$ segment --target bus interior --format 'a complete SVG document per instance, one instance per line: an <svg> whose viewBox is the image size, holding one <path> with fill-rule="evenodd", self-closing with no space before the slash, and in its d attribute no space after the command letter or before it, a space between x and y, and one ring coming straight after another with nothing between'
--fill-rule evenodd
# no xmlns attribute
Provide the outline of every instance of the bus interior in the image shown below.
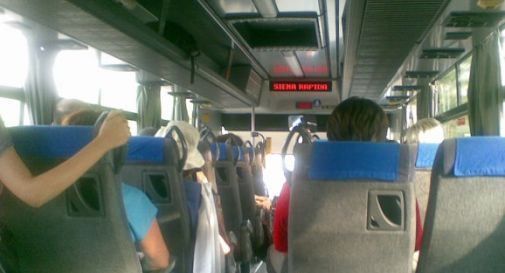
<svg viewBox="0 0 505 273"><path fill-rule="evenodd" d="M186 121L201 131L200 151L206 160L203 168L221 204L217 213L224 217L224 226L233 246L219 273L346 272L505 273L505 150L505 44L505 0L0 0L0 115L25 163L36 174L61 161L58 146L71 140L85 142L91 131L55 126L54 114L60 100L77 100L98 111L120 110L128 121L132 136L121 161L115 153L104 157L68 190L41 208L29 208L5 189L0 198L0 242L4 240L3 225L13 237L16 265L6 265L8 258L0 243L0 272L36 273L145 272L136 255L138 248L131 242L118 188L120 180L144 191L158 209L158 221L176 264L163 272L197 273L208 261L196 261L195 240L191 235L182 178L186 147L178 145L179 132L170 132L162 143L139 135L147 128L159 129L173 121ZM352 97L367 98L380 106L388 118L387 144L327 141L327 119L338 104ZM278 252L271 243L276 202L286 182L291 186L287 253ZM408 129L427 117L440 121L445 139L442 144L414 145L406 143ZM421 251L414 253L417 214L425 228ZM243 145L230 141L219 144L215 140L229 132L243 139ZM255 206L254 196L264 196L273 203L269 210ZM131 149L139 152L149 146L153 154L137 156Z"/></svg>

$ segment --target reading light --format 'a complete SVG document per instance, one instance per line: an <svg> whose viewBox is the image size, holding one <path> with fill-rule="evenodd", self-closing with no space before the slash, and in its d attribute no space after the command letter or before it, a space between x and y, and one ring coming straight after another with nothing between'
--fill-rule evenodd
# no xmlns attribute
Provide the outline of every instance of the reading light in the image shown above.
<svg viewBox="0 0 505 273"><path fill-rule="evenodd" d="M478 6L484 9L496 9L504 3L504 0L478 0L477 3Z"/></svg>
<svg viewBox="0 0 505 273"><path fill-rule="evenodd" d="M275 3L275 0L253 0L254 4L261 15L262 17L267 18L273 18L277 17L278 11L277 7Z"/></svg>
<svg viewBox="0 0 505 273"><path fill-rule="evenodd" d="M292 73L296 76L299 77L303 77L304 75L303 71L300 65L296 56L293 52L289 51L287 52L283 52L282 54L286 62L290 68Z"/></svg>

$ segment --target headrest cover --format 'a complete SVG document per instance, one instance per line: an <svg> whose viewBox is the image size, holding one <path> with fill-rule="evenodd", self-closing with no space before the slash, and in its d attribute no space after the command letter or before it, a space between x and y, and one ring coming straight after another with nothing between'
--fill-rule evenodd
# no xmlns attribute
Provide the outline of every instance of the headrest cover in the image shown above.
<svg viewBox="0 0 505 273"><path fill-rule="evenodd" d="M228 158L228 149L227 151L228 144L224 143L216 143L212 144L211 149L214 156L219 148L219 156L218 161L223 161L232 160ZM233 146L233 159L237 161L243 161L244 159L243 151L242 151L241 147L237 146Z"/></svg>
<svg viewBox="0 0 505 273"><path fill-rule="evenodd" d="M165 150L164 145L165 139L156 137L144 136L138 136L134 137L131 137L128 142L128 152L126 162L129 163L140 163L161 164L165 162Z"/></svg>
<svg viewBox="0 0 505 273"><path fill-rule="evenodd" d="M456 139L456 146L454 168L454 176L460 177L483 176L505 176L505 138L495 137L472 137L470 138L462 138Z"/></svg>
<svg viewBox="0 0 505 273"><path fill-rule="evenodd" d="M312 180L373 180L393 182L397 180L399 176L400 145L393 143L348 142L325 142L319 141L313 143L312 156L309 169L309 178Z"/></svg>
<svg viewBox="0 0 505 273"><path fill-rule="evenodd" d="M418 150L416 163L415 167L419 169L432 169L433 164L437 151L439 144L425 143L420 143L418 146Z"/></svg>
<svg viewBox="0 0 505 273"><path fill-rule="evenodd" d="M243 147L235 146L233 146L233 156L234 160L239 161L244 161L244 154L245 152Z"/></svg>
<svg viewBox="0 0 505 273"><path fill-rule="evenodd" d="M216 159L219 161L224 161L228 160L227 151L227 144L223 143L214 143L211 145L211 149L212 153L214 156L218 153L219 153L219 158Z"/></svg>
<svg viewBox="0 0 505 273"><path fill-rule="evenodd" d="M71 157L90 142L93 138L93 126L22 126L9 128L9 133L11 136L17 153L22 157L26 157L30 156L54 159L63 159Z"/></svg>

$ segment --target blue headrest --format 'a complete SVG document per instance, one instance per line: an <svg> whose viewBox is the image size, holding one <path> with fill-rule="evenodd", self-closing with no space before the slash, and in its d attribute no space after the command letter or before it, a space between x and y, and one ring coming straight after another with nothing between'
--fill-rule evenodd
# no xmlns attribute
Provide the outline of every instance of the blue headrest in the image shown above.
<svg viewBox="0 0 505 273"><path fill-rule="evenodd" d="M218 153L219 153L219 158L216 159L219 161L224 161L228 160L227 157L227 144L223 143L213 143L211 146L211 151L214 156Z"/></svg>
<svg viewBox="0 0 505 273"><path fill-rule="evenodd" d="M326 142L318 141L313 144L312 156L309 169L309 178L312 180L361 180L359 179L386 181L392 182L397 180L399 176L400 145L395 143L346 142Z"/></svg>
<svg viewBox="0 0 505 273"><path fill-rule="evenodd" d="M90 126L22 126L9 128L9 133L12 137L15 149L18 154L23 157L30 156L54 159L62 159L71 157L75 154L92 140L94 136L94 127Z"/></svg>
<svg viewBox="0 0 505 273"><path fill-rule="evenodd" d="M234 160L240 161L244 161L244 153L246 152L243 147L235 146L233 146L233 154Z"/></svg>
<svg viewBox="0 0 505 273"><path fill-rule="evenodd" d="M415 167L419 169L431 169L436 155L439 144L425 143L420 143L418 146L418 150L416 163Z"/></svg>
<svg viewBox="0 0 505 273"><path fill-rule="evenodd" d="M462 138L456 139L456 146L454 168L454 176L462 177L477 176L505 176L505 138L495 137L472 137L470 138Z"/></svg>
<svg viewBox="0 0 505 273"><path fill-rule="evenodd" d="M129 163L143 163L160 164L164 163L165 159L165 154L164 145L165 139L163 138L147 136L138 136L129 138L128 147L128 152L126 162Z"/></svg>
<svg viewBox="0 0 505 273"><path fill-rule="evenodd" d="M215 143L211 145L211 151L214 156L219 148L219 156L218 161L224 161L229 160L227 150L228 144L224 143ZM241 148L237 146L233 146L233 156L234 160L241 161L245 160L244 159L243 152Z"/></svg>

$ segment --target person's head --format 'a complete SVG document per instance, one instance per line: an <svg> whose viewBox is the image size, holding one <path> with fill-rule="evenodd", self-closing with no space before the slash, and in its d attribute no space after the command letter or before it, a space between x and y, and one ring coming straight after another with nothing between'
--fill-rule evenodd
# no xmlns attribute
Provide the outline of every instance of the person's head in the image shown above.
<svg viewBox="0 0 505 273"><path fill-rule="evenodd" d="M412 126L408 128L405 138L406 143L412 144L419 143L441 143L444 139L444 133L443 128L440 122L433 118L425 118L427 119L422 119Z"/></svg>
<svg viewBox="0 0 505 273"><path fill-rule="evenodd" d="M162 127L155 135L163 137L174 127L178 127L182 133L187 145L187 159L183 169L184 171L188 171L201 168L205 162L203 157L199 151L198 146L200 138L200 133L195 127L184 121L170 121L166 127ZM179 138L175 138L181 148L180 140Z"/></svg>
<svg viewBox="0 0 505 273"><path fill-rule="evenodd" d="M378 104L368 99L355 97L352 97L338 104L329 117L327 127L327 139L333 141L366 141L381 142L386 141L386 138L388 126L388 120L386 114Z"/></svg>
<svg viewBox="0 0 505 273"><path fill-rule="evenodd" d="M55 109L53 120L54 124L61 125L64 119L70 115L77 112L89 109L91 107L90 106L83 102L75 99L60 99L57 103Z"/></svg>
<svg viewBox="0 0 505 273"><path fill-rule="evenodd" d="M222 135L216 137L216 142L220 143L224 143L229 140L231 141L231 144L239 146L243 146L244 143L242 139L238 136L234 134L230 133Z"/></svg>
<svg viewBox="0 0 505 273"><path fill-rule="evenodd" d="M82 110L69 115L68 115L61 120L61 125L80 125L93 126L100 115L102 113L92 110Z"/></svg>

